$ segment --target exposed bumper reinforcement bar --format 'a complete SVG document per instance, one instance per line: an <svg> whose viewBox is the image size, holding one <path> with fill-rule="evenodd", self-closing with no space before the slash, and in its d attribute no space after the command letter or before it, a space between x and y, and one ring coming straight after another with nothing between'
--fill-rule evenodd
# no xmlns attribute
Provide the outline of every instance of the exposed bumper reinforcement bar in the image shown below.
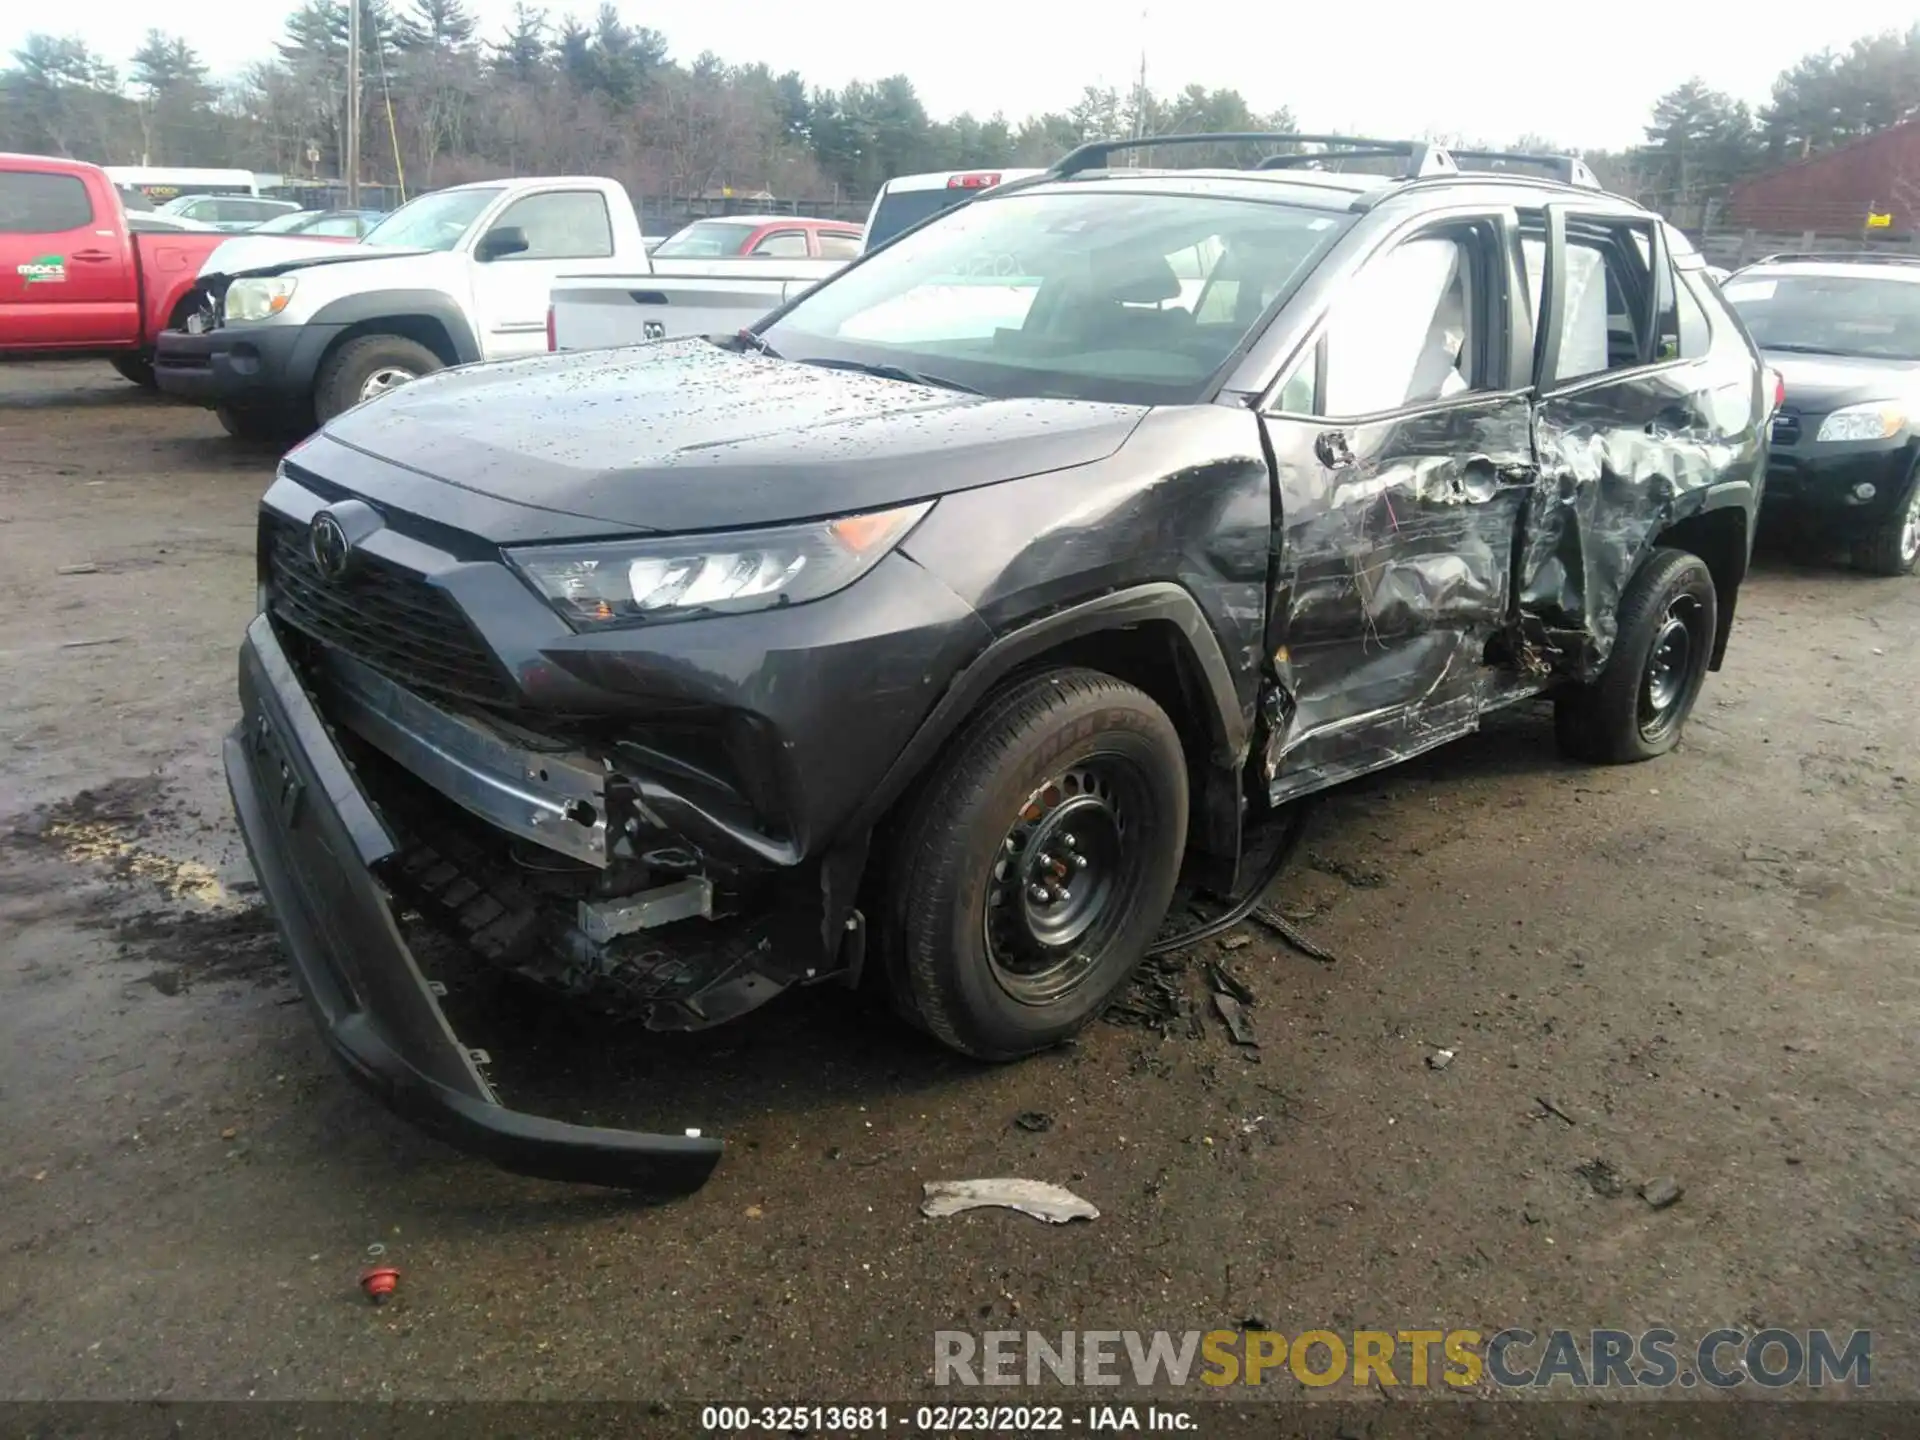
<svg viewBox="0 0 1920 1440"><path fill-rule="evenodd" d="M243 719L226 741L223 758L239 824L261 886L275 915L302 991L326 1041L351 1075L395 1111L437 1137L515 1173L557 1181L598 1184L661 1200L688 1194L706 1183L721 1155L721 1143L698 1134L658 1135L573 1125L506 1109L454 1033L395 923L387 893L375 870L394 854L393 838L360 789L264 616L251 623L239 659Z"/></svg>
<svg viewBox="0 0 1920 1440"><path fill-rule="evenodd" d="M602 869L608 865L608 820L604 770L585 755L526 750L480 723L437 708L378 672L343 655L328 654L318 667L317 688L335 721L375 746L439 792L496 828Z"/></svg>

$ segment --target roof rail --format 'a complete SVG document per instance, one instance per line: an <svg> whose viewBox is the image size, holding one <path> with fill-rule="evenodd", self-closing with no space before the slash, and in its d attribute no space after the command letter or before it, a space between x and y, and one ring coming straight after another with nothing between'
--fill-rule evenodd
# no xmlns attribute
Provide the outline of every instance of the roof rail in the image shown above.
<svg viewBox="0 0 1920 1440"><path fill-rule="evenodd" d="M1592 170L1577 156L1453 148L1449 152L1461 170L1502 169L1529 166L1544 171L1547 177L1571 186L1594 189L1602 188Z"/></svg>
<svg viewBox="0 0 1920 1440"><path fill-rule="evenodd" d="M1287 132L1222 132L1150 136L1086 142L1067 154L1046 173L1050 179L1060 179L1103 167L1117 153L1151 147L1232 143L1307 144L1342 148L1295 154L1270 154L1255 168L1272 169L1305 166L1319 160L1389 156L1404 159L1401 179L1455 173L1456 168L1444 147L1414 140L1382 140L1336 135L1316 135Z"/></svg>
<svg viewBox="0 0 1920 1440"><path fill-rule="evenodd" d="M1741 268L1773 263L1809 262L1920 265L1920 253L1911 252L1898 254L1869 250L1844 251L1786 252L1764 256L1752 261L1744 262Z"/></svg>

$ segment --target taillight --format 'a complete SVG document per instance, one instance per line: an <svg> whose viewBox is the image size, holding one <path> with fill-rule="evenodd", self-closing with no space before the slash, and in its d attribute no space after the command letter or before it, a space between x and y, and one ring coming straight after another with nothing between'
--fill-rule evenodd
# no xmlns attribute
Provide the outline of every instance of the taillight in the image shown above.
<svg viewBox="0 0 1920 1440"><path fill-rule="evenodd" d="M548 352L553 353L557 351L555 316L555 307L550 304L546 312L545 327L546 343Z"/></svg>
<svg viewBox="0 0 1920 1440"><path fill-rule="evenodd" d="M1769 414L1779 411L1784 405L1786 394L1783 374L1767 366L1766 373L1771 383L1770 388L1771 406Z"/></svg>
<svg viewBox="0 0 1920 1440"><path fill-rule="evenodd" d="M976 173L957 174L950 177L947 183L950 189L990 188L999 184L1002 178L1000 172L974 172Z"/></svg>

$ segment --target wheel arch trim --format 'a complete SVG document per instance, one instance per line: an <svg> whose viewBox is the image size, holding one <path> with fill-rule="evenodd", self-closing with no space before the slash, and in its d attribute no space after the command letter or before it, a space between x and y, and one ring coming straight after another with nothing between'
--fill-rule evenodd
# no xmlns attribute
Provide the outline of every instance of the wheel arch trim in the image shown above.
<svg viewBox="0 0 1920 1440"><path fill-rule="evenodd" d="M1232 670L1208 619L1191 594L1177 583L1155 582L1117 591L1058 610L998 637L958 673L889 768L848 828L863 832L881 819L988 694L1016 669L1069 642L1104 632L1155 624L1171 625L1204 695L1204 722L1212 750L1211 764L1223 770L1236 770L1246 762L1252 724L1240 701Z"/></svg>
<svg viewBox="0 0 1920 1440"><path fill-rule="evenodd" d="M343 296L323 305L306 323L315 325L364 326L384 320L417 317L433 319L446 331L457 364L471 363L484 357L471 324L455 300L442 292L424 289L381 290Z"/></svg>

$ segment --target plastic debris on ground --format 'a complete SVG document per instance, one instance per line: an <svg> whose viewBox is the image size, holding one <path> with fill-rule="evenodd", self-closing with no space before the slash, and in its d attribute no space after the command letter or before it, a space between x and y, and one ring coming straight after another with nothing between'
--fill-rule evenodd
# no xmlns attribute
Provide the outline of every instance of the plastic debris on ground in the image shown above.
<svg viewBox="0 0 1920 1440"><path fill-rule="evenodd" d="M930 1218L942 1218L978 1208L1008 1208L1049 1223L1062 1224L1075 1220L1095 1220L1100 1214L1095 1206L1061 1186L1047 1182L1015 1178L984 1179L951 1181L927 1181L923 1185L922 1213Z"/></svg>
<svg viewBox="0 0 1920 1440"><path fill-rule="evenodd" d="M1127 989L1104 1012L1103 1019L1111 1025L1138 1027L1154 1031L1165 1037L1189 1008L1182 988L1187 963L1175 952L1149 958L1141 965Z"/></svg>
<svg viewBox="0 0 1920 1440"><path fill-rule="evenodd" d="M1229 995L1245 1007L1254 1004L1254 995L1248 986L1228 971L1218 961L1207 961L1206 969L1212 989L1217 993Z"/></svg>
<svg viewBox="0 0 1920 1440"><path fill-rule="evenodd" d="M1536 1097L1536 1103L1540 1108L1540 1113L1534 1118L1543 1118L1551 1116L1559 1119L1569 1126L1574 1126L1576 1122L1574 1118L1546 1097Z"/></svg>
<svg viewBox="0 0 1920 1440"><path fill-rule="evenodd" d="M1653 1210L1662 1210L1676 1203L1684 1195L1684 1188L1673 1178L1664 1176L1648 1181L1640 1187L1640 1196Z"/></svg>
<svg viewBox="0 0 1920 1440"><path fill-rule="evenodd" d="M1277 935L1291 947L1312 959L1329 964L1338 962L1338 955L1305 935L1288 917L1269 906L1259 905L1251 911L1249 917Z"/></svg>
<svg viewBox="0 0 1920 1440"><path fill-rule="evenodd" d="M1259 1042L1242 1004L1231 994L1214 992L1213 1003L1235 1043L1240 1045L1257 1047Z"/></svg>

